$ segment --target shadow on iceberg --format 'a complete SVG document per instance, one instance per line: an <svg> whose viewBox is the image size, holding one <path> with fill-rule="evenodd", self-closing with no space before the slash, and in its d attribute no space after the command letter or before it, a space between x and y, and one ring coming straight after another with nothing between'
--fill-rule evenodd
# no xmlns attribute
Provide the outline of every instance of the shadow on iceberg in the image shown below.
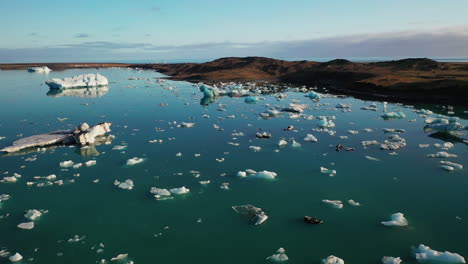
<svg viewBox="0 0 468 264"><path fill-rule="evenodd" d="M99 97L103 96L108 93L110 87L106 86L100 86L98 87L82 88L60 89L50 89L46 96L48 96L57 98L58 97L71 97L92 98Z"/></svg>

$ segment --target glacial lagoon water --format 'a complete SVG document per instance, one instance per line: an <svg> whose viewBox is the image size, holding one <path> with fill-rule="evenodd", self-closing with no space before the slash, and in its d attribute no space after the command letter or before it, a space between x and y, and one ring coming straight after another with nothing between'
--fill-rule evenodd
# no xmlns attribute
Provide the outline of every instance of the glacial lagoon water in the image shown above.
<svg viewBox="0 0 468 264"><path fill-rule="evenodd" d="M278 101L274 94L262 95L258 104L246 104L243 98L222 97L211 105L200 105L202 94L191 83L166 81L161 84L154 78L163 76L154 72L123 69L78 70L54 71L47 75L17 71L0 71L0 148L22 137L63 129L70 129L83 122L93 125L102 122L112 122L113 142L88 149L73 147L60 147L43 151L0 156L0 178L18 173L22 176L14 183L0 183L0 194L9 194L11 198L0 203L0 249L12 253L19 252L24 258L21 263L97 263L128 252L128 258L116 263L262 263L280 247L284 247L291 263L319 263L329 255L339 256L347 263L379 263L383 256L401 257L404 263L417 263L411 253L411 247L424 244L438 251L449 251L468 257L468 173L466 168L449 172L442 169L438 161L447 160L467 166L467 144L452 138L441 138L424 132L424 118L405 105L388 104L387 111L404 111L406 118L385 120L381 118L384 104L375 101L378 111L360 110L374 102L359 100L351 97L339 98L324 95L318 104L298 92L286 92L287 98ZM52 94L44 83L47 79L97 72L105 76L111 81L108 89L86 90ZM287 113L266 120L258 115L266 110L265 104L285 106L296 100L309 106L303 114L317 116L336 116L335 136L316 131L318 119L290 119ZM389 134L382 132L383 128L405 129L399 135L407 141L407 147L396 150L397 156L375 144L364 148L360 142L367 140L384 141ZM251 204L263 209L270 219L256 227L246 218L235 213L230 206ZM149 191L151 187L169 188L188 187L191 192L163 201L156 201ZM257 171L268 170L279 174L274 180L239 178L236 172L250 168ZM30 209L49 210L36 221L33 230L18 229L16 225L27 221L23 214ZM45 177L54 173L65 184L41 187L26 185L37 176ZM390 214L402 212L409 221L408 227L386 227L379 222L390 220ZM459 156L455 158L439 159L426 156L443 150L432 145L443 144L448 140L455 145L446 151ZM68 160L78 163L96 159L96 166L63 169L58 163ZM134 180L134 189L126 190L116 188L114 181ZM303 222L304 215L316 216L325 222L320 225L310 225ZM466 107L453 109L463 125L467 125ZM343 200L344 207L340 210L324 203L322 199ZM255 134L259 128L272 134L272 139L256 139ZM447 110L439 106L417 105L422 108L445 114ZM352 104L351 111L346 113L334 106L339 103ZM335 177L320 173L320 166L336 170ZM125 164L132 157L144 158L144 162L131 166ZM195 122L192 128L177 127L174 122ZM334 151L337 144L355 148L354 151ZM315 143L303 141L306 134L312 134L319 140ZM282 137L290 143L281 149L276 145ZM290 146L292 137L303 146L296 148ZM359 202L362 206L350 206L349 198ZM229 190L220 189L221 183L229 183ZM248 146L260 146L262 150L255 152ZM0 257L0 263L9 263L8 257ZM112 148L121 145L127 146L122 151ZM235 132L243 132L245 136L231 136ZM148 143L155 139L162 139L163 143ZM77 234L82 240L69 242ZM142 80L128 80L128 77L142 77ZM283 131L292 124L295 131ZM359 134L350 134L347 130L357 130ZM418 144L431 144L421 149ZM198 182L210 180L206 186ZM365 155L379 160L368 160Z"/></svg>

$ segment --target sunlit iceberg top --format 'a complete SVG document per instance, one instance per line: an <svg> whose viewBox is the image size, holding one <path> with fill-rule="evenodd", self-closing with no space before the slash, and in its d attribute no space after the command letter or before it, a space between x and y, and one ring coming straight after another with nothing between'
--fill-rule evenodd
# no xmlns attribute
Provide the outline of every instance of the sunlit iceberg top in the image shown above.
<svg viewBox="0 0 468 264"><path fill-rule="evenodd" d="M64 79L54 78L45 83L52 89L62 89L80 87L88 87L105 86L109 83L107 78L98 73L96 74L84 74L72 77L62 78Z"/></svg>

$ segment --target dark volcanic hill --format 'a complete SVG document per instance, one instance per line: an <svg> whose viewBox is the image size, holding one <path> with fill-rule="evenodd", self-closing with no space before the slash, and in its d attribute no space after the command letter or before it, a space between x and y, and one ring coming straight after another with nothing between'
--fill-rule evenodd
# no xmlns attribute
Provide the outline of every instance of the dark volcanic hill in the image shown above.
<svg viewBox="0 0 468 264"><path fill-rule="evenodd" d="M171 79L180 80L209 82L226 81L270 81L312 86L322 86L340 93L351 94L363 98L374 98L378 97L388 99L460 104L468 104L468 63L443 63L425 58L417 58L383 62L369 63L357 63L342 59L338 59L323 63L308 61L287 61L261 57L227 57L204 63L152 64L131 65L134 67L150 69L169 75Z"/></svg>

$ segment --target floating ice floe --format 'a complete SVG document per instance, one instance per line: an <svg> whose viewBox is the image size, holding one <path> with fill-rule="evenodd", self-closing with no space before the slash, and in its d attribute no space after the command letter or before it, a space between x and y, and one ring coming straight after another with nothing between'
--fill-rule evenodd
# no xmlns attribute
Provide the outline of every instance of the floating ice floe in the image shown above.
<svg viewBox="0 0 468 264"><path fill-rule="evenodd" d="M318 142L318 140L315 136L311 134L307 134L305 138L304 137L304 141L313 142Z"/></svg>
<svg viewBox="0 0 468 264"><path fill-rule="evenodd" d="M17 251L15 254L9 257L9 260L12 262L18 262L22 260L23 258Z"/></svg>
<svg viewBox="0 0 468 264"><path fill-rule="evenodd" d="M264 211L260 208L258 208L252 205L242 205L240 206L232 206L232 209L237 213L241 215L245 215L249 217L255 226L263 223L268 219L268 217Z"/></svg>
<svg viewBox="0 0 468 264"><path fill-rule="evenodd" d="M323 119L319 121L317 125L322 128L331 128L335 127L335 125L332 119L329 119L325 117Z"/></svg>
<svg viewBox="0 0 468 264"><path fill-rule="evenodd" d="M88 167L93 166L97 164L97 161L95 160L90 160L84 163L86 167L87 166Z"/></svg>
<svg viewBox="0 0 468 264"><path fill-rule="evenodd" d="M171 196L171 192L169 190L160 188L153 187L150 189L150 193L154 194L154 197L159 200L163 200L170 199L173 198L169 196Z"/></svg>
<svg viewBox="0 0 468 264"><path fill-rule="evenodd" d="M251 149L256 152L260 151L261 149L261 147L259 146L249 146L249 149Z"/></svg>
<svg viewBox="0 0 468 264"><path fill-rule="evenodd" d="M84 74L72 77L63 78L63 79L56 78L46 81L46 84L52 89L63 89L79 87L87 87L106 86L109 84L108 79L98 73L96 74Z"/></svg>
<svg viewBox="0 0 468 264"><path fill-rule="evenodd" d="M417 110L414 112L420 115L432 115L433 113L432 111L424 109L420 109L422 110Z"/></svg>
<svg viewBox="0 0 468 264"><path fill-rule="evenodd" d="M296 104L293 103L289 104L289 107L286 107L281 110L281 111L286 112L298 113L302 113L308 106L304 104Z"/></svg>
<svg viewBox="0 0 468 264"><path fill-rule="evenodd" d="M427 132L438 132L451 134L464 130L468 130L468 126L464 126L458 122L458 118L454 117L450 118L428 118L425 120L426 126L424 127L424 131Z"/></svg>
<svg viewBox="0 0 468 264"><path fill-rule="evenodd" d="M390 216L391 220L389 221L382 221L381 223L386 226L406 226L408 225L408 221L407 220L402 213L395 213Z"/></svg>
<svg viewBox="0 0 468 264"><path fill-rule="evenodd" d="M258 172L250 169L248 169L244 171L239 171L236 176L243 177L255 178L266 179L274 179L277 177L277 173L265 170L263 171Z"/></svg>
<svg viewBox="0 0 468 264"><path fill-rule="evenodd" d="M28 220L34 221L38 218L42 216L42 212L38 210L34 209L30 209L32 210L28 210L24 216L26 217L24 218L30 219Z"/></svg>
<svg viewBox="0 0 468 264"><path fill-rule="evenodd" d="M428 154L427 157L438 158L452 158L459 157L455 154L451 154L446 152L438 152L434 154Z"/></svg>
<svg viewBox="0 0 468 264"><path fill-rule="evenodd" d="M280 147L283 147L287 145L288 143L286 140L282 139L280 140L279 141L277 145Z"/></svg>
<svg viewBox="0 0 468 264"><path fill-rule="evenodd" d="M330 200L324 199L326 200L322 200L322 202L329 204L333 207L339 209L343 208L343 204L341 200Z"/></svg>
<svg viewBox="0 0 468 264"><path fill-rule="evenodd" d="M447 170L452 171L455 169L459 169L459 170L463 169L463 165L456 163L455 163L448 161L440 161L440 164L443 166L441 167Z"/></svg>
<svg viewBox="0 0 468 264"><path fill-rule="evenodd" d="M293 139L292 142L292 147L297 148L301 147L302 145L298 142Z"/></svg>
<svg viewBox="0 0 468 264"><path fill-rule="evenodd" d="M266 132L259 133L261 132L256 133L256 138L258 138L267 139L272 137L271 133L269 133L265 131Z"/></svg>
<svg viewBox="0 0 468 264"><path fill-rule="evenodd" d="M111 258L111 261L116 261L126 259L128 257L128 253L123 253L125 254L119 254L115 257Z"/></svg>
<svg viewBox="0 0 468 264"><path fill-rule="evenodd" d="M310 92L305 96L308 97L311 99L320 99L320 95L317 93L312 91Z"/></svg>
<svg viewBox="0 0 468 264"><path fill-rule="evenodd" d="M345 264L345 262L341 259L335 256L332 255L326 258L327 259L322 259L322 264Z"/></svg>
<svg viewBox="0 0 468 264"><path fill-rule="evenodd" d="M395 257L385 256L382 258L382 264L399 264L403 261L398 257Z"/></svg>
<svg viewBox="0 0 468 264"><path fill-rule="evenodd" d="M34 222L24 222L26 223L21 223L16 226L21 229L29 230L34 228Z"/></svg>
<svg viewBox="0 0 468 264"><path fill-rule="evenodd" d="M258 102L259 98L255 96L247 96L249 97L245 97L244 101L245 103L254 104Z"/></svg>
<svg viewBox="0 0 468 264"><path fill-rule="evenodd" d="M180 127L186 128L190 128L194 126L195 124L196 123L182 122L180 125Z"/></svg>
<svg viewBox="0 0 468 264"><path fill-rule="evenodd" d="M46 74L50 72L51 71L52 71L51 69L46 66L41 66L39 67L32 67L28 68L28 71L31 72L42 73L46 73Z"/></svg>
<svg viewBox="0 0 468 264"><path fill-rule="evenodd" d="M366 159L373 161L380 161L380 159L373 157L369 156L365 156Z"/></svg>
<svg viewBox="0 0 468 264"><path fill-rule="evenodd" d="M381 145L381 149L386 150L396 150L402 148L406 146L406 142L405 139L396 134L395 135L391 135L387 137L391 140L385 140Z"/></svg>
<svg viewBox="0 0 468 264"><path fill-rule="evenodd" d="M435 142L434 147L439 148L441 148L443 150L448 150L454 147L453 143L450 142L446 142L442 144L436 143Z"/></svg>
<svg viewBox="0 0 468 264"><path fill-rule="evenodd" d="M433 261L443 263L466 263L465 258L460 255L456 253L452 253L447 251L444 252L440 252L433 250L429 247L422 244L421 244L414 250L415 258L420 262L428 262Z"/></svg>
<svg viewBox="0 0 468 264"><path fill-rule="evenodd" d="M268 260L276 262L283 262L288 260L288 257L285 253L285 252L284 248L279 248L276 253L271 256L270 256L265 259Z"/></svg>
<svg viewBox="0 0 468 264"><path fill-rule="evenodd" d="M224 182L220 185L220 189L225 190L229 190L229 186L230 184L226 182Z"/></svg>
<svg viewBox="0 0 468 264"><path fill-rule="evenodd" d="M347 201L349 202L348 203L353 206L360 206L361 204L360 203L355 201L351 199Z"/></svg>
<svg viewBox="0 0 468 264"><path fill-rule="evenodd" d="M120 182L116 180L114 181L114 185L115 185L119 188L127 190L132 190L134 186L134 184L132 180L130 179L125 180L124 182Z"/></svg>
<svg viewBox="0 0 468 264"><path fill-rule="evenodd" d="M366 141L362 141L361 144L364 146L376 145L380 144L378 141L374 140L370 140Z"/></svg>
<svg viewBox="0 0 468 264"><path fill-rule="evenodd" d="M211 87L207 85L203 84L201 84L199 88L200 91L203 92L205 97L212 98L217 97L219 94L219 89L215 86L216 87Z"/></svg>
<svg viewBox="0 0 468 264"><path fill-rule="evenodd" d="M66 161L64 161L59 163L59 166L64 168L71 167L74 165L74 162L70 160Z"/></svg>
<svg viewBox="0 0 468 264"><path fill-rule="evenodd" d="M339 103L334 107L338 108L343 109L351 108L351 105L350 104Z"/></svg>
<svg viewBox="0 0 468 264"><path fill-rule="evenodd" d="M189 193L188 192L191 190L189 189L184 186L181 187L177 188L173 188L169 190L172 194L177 194L177 195Z"/></svg>
<svg viewBox="0 0 468 264"><path fill-rule="evenodd" d="M330 176L335 176L337 172L335 171L337 170L334 170L328 169L324 167L320 167L320 172L324 174L328 174Z"/></svg>
<svg viewBox="0 0 468 264"><path fill-rule="evenodd" d="M131 166L139 163L141 163L145 160L142 158L134 157L132 158L127 160L126 164L127 166Z"/></svg>
<svg viewBox="0 0 468 264"><path fill-rule="evenodd" d="M382 118L387 119L401 118L405 118L406 116L403 112L399 111L400 112L387 112L381 115Z"/></svg>
<svg viewBox="0 0 468 264"><path fill-rule="evenodd" d="M67 145L76 144L81 145L94 144L98 138L111 131L110 129L111 123L104 122L99 124L92 127L85 123L79 125L76 129L72 130L66 130L58 131L27 137L13 142L13 144L0 150L0 152L15 152L23 149L35 147L42 147L52 145L56 145L60 144Z"/></svg>

